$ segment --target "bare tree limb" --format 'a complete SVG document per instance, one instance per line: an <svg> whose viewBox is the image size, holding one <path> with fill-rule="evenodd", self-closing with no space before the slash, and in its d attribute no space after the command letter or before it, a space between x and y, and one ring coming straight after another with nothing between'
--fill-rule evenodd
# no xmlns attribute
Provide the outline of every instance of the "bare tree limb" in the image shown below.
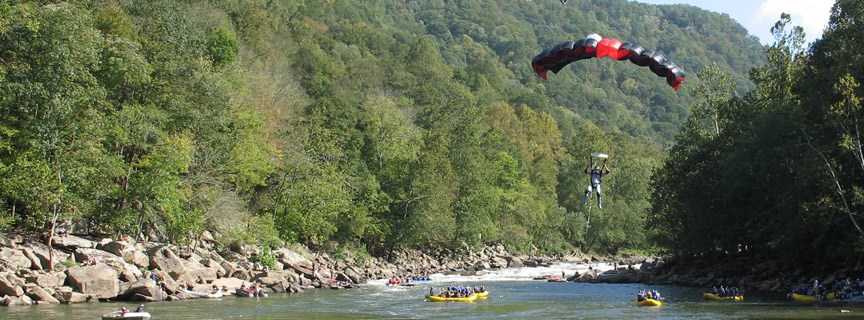
<svg viewBox="0 0 864 320"><path fill-rule="evenodd" d="M864 232L859 225L855 219L853 211L852 211L844 194L844 191L830 163L824 153L819 150L812 145L810 137L803 128L801 129L802 133L806 140L808 146L818 154L825 164L834 182L837 192L840 197L845 208L845 212L848 216L856 230L863 239L864 237Z"/></svg>

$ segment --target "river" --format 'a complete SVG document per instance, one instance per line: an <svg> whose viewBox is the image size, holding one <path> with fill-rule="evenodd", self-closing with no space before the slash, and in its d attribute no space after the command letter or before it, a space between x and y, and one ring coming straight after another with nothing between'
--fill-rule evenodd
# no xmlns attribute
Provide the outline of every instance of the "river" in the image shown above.
<svg viewBox="0 0 864 320"><path fill-rule="evenodd" d="M649 287L641 284L618 284L554 283L531 279L535 277L565 273L572 275L574 271L584 272L589 266L582 264L559 263L550 267L505 269L490 272L483 276L433 275L434 282L415 287L387 287L381 279L347 290L309 290L300 294L274 294L267 298L243 298L227 297L216 300L193 300L151 303L145 304L145 309L153 315L153 320L172 319L453 319L491 319L514 318L557 319L823 319L864 319L864 303L838 302L810 305L786 301L782 294L749 292L744 302L714 302L701 300L704 288L673 286L651 286L667 297L662 307L635 307L635 292ZM134 310L135 304L125 302L0 308L0 319L100 319L100 315L119 309L122 305ZM446 303L424 302L423 298L431 286L445 286L451 283L486 286L490 293L489 298L471 303ZM594 264L598 270L609 269L607 264Z"/></svg>

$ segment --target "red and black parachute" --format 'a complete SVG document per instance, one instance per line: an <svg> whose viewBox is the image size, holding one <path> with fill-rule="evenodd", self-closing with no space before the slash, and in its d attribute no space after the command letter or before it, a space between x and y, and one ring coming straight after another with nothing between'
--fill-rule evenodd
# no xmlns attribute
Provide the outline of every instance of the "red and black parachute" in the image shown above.
<svg viewBox="0 0 864 320"><path fill-rule="evenodd" d="M606 57L617 60L629 60L634 64L649 68L652 72L661 77L665 77L668 84L677 91L685 79L683 70L670 61L661 53L646 49L637 44L623 43L619 40L611 38L603 38L595 33L575 42L569 41L561 43L550 49L546 49L532 59L532 68L539 76L545 80L549 70L557 74L563 67L572 62L585 59Z"/></svg>

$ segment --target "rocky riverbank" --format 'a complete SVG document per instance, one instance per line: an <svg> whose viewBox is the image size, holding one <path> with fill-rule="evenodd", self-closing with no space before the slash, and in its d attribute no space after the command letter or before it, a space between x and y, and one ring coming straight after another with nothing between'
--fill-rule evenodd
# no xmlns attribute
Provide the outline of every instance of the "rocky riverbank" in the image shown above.
<svg viewBox="0 0 864 320"><path fill-rule="evenodd" d="M637 268L618 267L617 270L610 270L598 274L589 272L571 280L585 282L662 284L683 286L702 287L707 290L718 285L737 287L748 291L752 290L770 292L785 293L796 287L803 285L808 286L816 280L830 288L837 281L844 279L852 280L864 278L864 269L857 267L843 267L821 270L804 270L783 265L774 260L753 261L745 258L719 257L702 257L686 259L670 259L648 258Z"/></svg>
<svg viewBox="0 0 864 320"><path fill-rule="evenodd" d="M566 281L616 283L639 283L710 287L719 284L763 291L784 292L792 287L819 279L821 283L830 283L842 277L861 277L862 271L852 268L816 275L798 271L787 271L772 261L753 263L729 259L669 260L653 257L594 257L578 253L558 256L538 256L515 253L502 246L490 246L457 254L452 253L433 255L413 250L393 252L389 260L378 257L355 257L342 252L337 259L324 252L314 252L301 245L274 249L272 268L261 265L255 257L265 253L258 248L242 247L231 251L217 250L213 239L206 234L196 248L181 247L157 243L140 243L107 239L94 239L72 236L54 237L54 271L48 271L48 247L38 241L18 235L0 236L0 306L13 306L122 300L127 301L169 301L197 298L184 293L180 284L190 284L198 291L210 291L213 286L232 289L244 284L261 283L266 291L297 293L312 289L339 289L373 279L384 279L399 276L445 273L457 273L467 276L484 274L490 270L505 268L549 266L558 261L581 263L609 262L617 264L613 270L590 269L585 273L568 275Z"/></svg>
<svg viewBox="0 0 864 320"><path fill-rule="evenodd" d="M12 306L121 300L126 301L169 301L195 298L184 293L180 284L189 284L199 291L208 291L214 286L232 289L253 282L262 284L266 291L297 293L310 289L340 289L346 285L365 283L368 279L383 279L399 276L455 272L465 275L481 275L489 269L547 266L555 261L596 262L598 258L576 253L564 256L530 256L512 252L501 246L488 246L480 250L459 254L443 254L436 256L417 251L395 251L388 261L382 258L367 257L362 259L348 255L335 259L326 253L313 252L300 245L272 250L273 268L266 267L252 258L263 253L259 249L246 247L226 252L215 250L213 239L205 234L198 246L193 248L154 243L141 243L108 239L90 239L76 236L54 237L54 271L48 271L49 253L48 247L40 242L17 235L8 235L0 238L0 306ZM580 277L587 282L590 276Z"/></svg>

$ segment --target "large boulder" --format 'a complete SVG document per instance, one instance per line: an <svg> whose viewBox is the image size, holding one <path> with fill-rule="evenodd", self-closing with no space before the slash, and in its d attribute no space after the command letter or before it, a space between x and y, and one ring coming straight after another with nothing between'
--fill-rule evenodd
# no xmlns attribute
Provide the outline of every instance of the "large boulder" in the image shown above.
<svg viewBox="0 0 864 320"><path fill-rule="evenodd" d="M281 263L286 266L289 266L295 269L300 268L311 268L312 263L309 259L302 255L296 252L286 248L280 248L273 251L273 254L277 257L277 261ZM324 257L319 257L322 259Z"/></svg>
<svg viewBox="0 0 864 320"><path fill-rule="evenodd" d="M66 274L62 272L48 273L41 272L24 277L28 282L33 283L41 287L46 288L57 287L62 286L65 282Z"/></svg>
<svg viewBox="0 0 864 320"><path fill-rule="evenodd" d="M249 279L250 277L246 270L242 269L238 265L233 263L226 260L223 260L220 265L224 271L224 275L221 277L234 277L242 279Z"/></svg>
<svg viewBox="0 0 864 320"><path fill-rule="evenodd" d="M610 270L598 275L597 280L606 283L632 283L637 281L637 272L629 270L621 271Z"/></svg>
<svg viewBox="0 0 864 320"><path fill-rule="evenodd" d="M174 294L180 291L179 285L167 272L160 270L152 270L144 275L144 278L153 279L155 274L155 280L157 281L157 285L161 285L169 294Z"/></svg>
<svg viewBox="0 0 864 320"><path fill-rule="evenodd" d="M126 251L122 252L122 257L125 262L136 266L140 268L145 268L149 266L149 259L147 255L140 251L136 250Z"/></svg>
<svg viewBox="0 0 864 320"><path fill-rule="evenodd" d="M199 262L204 266L212 269L216 272L216 277L223 277L227 275L226 269L222 266L221 261L225 260L216 260L209 258L204 258ZM281 268L277 268L277 270L281 270Z"/></svg>
<svg viewBox="0 0 864 320"><path fill-rule="evenodd" d="M91 294L86 294L72 291L71 287L61 287L55 292L54 297L62 303L72 304L96 301L97 299L95 295Z"/></svg>
<svg viewBox="0 0 864 320"><path fill-rule="evenodd" d="M124 259L108 252L97 249L87 248L79 248L74 252L76 260L85 262L88 261L94 261L106 264L114 269L123 281L134 281L141 277L142 273L139 268L133 265L125 263Z"/></svg>
<svg viewBox="0 0 864 320"><path fill-rule="evenodd" d="M477 253L476 256L478 260L488 260L489 258L484 251L481 251Z"/></svg>
<svg viewBox="0 0 864 320"><path fill-rule="evenodd" d="M267 271L261 273L254 278L255 281L260 283L269 288L275 292L287 292L289 287L289 283L286 279L286 273L282 272Z"/></svg>
<svg viewBox="0 0 864 320"><path fill-rule="evenodd" d="M8 307L13 306L25 306L32 305L33 303L32 299L25 295L19 297L9 296L5 296L2 298L0 298L0 306L4 306Z"/></svg>
<svg viewBox="0 0 864 320"><path fill-rule="evenodd" d="M17 297L5 295L7 296L4 296L0 297L0 306L6 307L15 306L15 304L18 300Z"/></svg>
<svg viewBox="0 0 864 320"><path fill-rule="evenodd" d="M61 237L59 236L54 236L52 239L52 245L56 247L62 247L74 250L78 248L95 248L95 242L85 239L71 235Z"/></svg>
<svg viewBox="0 0 864 320"><path fill-rule="evenodd" d="M588 282L593 281L597 279L597 271L594 269L589 269L588 271L579 276L580 277L576 280L579 282Z"/></svg>
<svg viewBox="0 0 864 320"><path fill-rule="evenodd" d="M440 263L436 260L430 257L429 257L427 261L428 261L428 265L431 270L438 270L440 267Z"/></svg>
<svg viewBox="0 0 864 320"><path fill-rule="evenodd" d="M25 286L25 294L34 300L38 303L57 304L61 302L54 297L47 291L37 285L31 283Z"/></svg>
<svg viewBox="0 0 864 320"><path fill-rule="evenodd" d="M44 267L42 261L35 254L32 249L26 248L27 247L23 248L22 247L22 252L26 258L27 257L31 262L31 269L36 270L40 270L47 269L47 263Z"/></svg>
<svg viewBox="0 0 864 320"><path fill-rule="evenodd" d="M32 261L20 250L3 247L4 248L0 248L0 258L13 268L18 269L30 269L32 265Z"/></svg>
<svg viewBox="0 0 864 320"><path fill-rule="evenodd" d="M496 257L492 259L491 260L490 266L493 268L505 268L509 265L506 259L498 257Z"/></svg>
<svg viewBox="0 0 864 320"><path fill-rule="evenodd" d="M299 282L300 276L292 270L270 270L262 272L257 273L253 278L252 276L252 281L257 281L258 279L267 277L270 278L278 278L283 279L290 283L295 283Z"/></svg>
<svg viewBox="0 0 864 320"><path fill-rule="evenodd" d="M473 269L476 270L484 270L489 269L491 268L490 264L485 261L478 261L473 265Z"/></svg>
<svg viewBox="0 0 864 320"><path fill-rule="evenodd" d="M116 256L122 257L124 252L129 251L134 251L135 249L129 242L123 241L110 241L98 244L95 248L113 254Z"/></svg>
<svg viewBox="0 0 864 320"><path fill-rule="evenodd" d="M242 285L247 284L247 281L237 278L227 277L225 278L221 278L214 281L210 284L211 286L215 285L219 288L226 287L231 293L236 288L240 287Z"/></svg>
<svg viewBox="0 0 864 320"><path fill-rule="evenodd" d="M508 262L508 267L511 268L523 267L524 265L523 261L521 258L514 256L513 257L509 257Z"/></svg>
<svg viewBox="0 0 864 320"><path fill-rule="evenodd" d="M199 263L195 262L190 262L188 261L184 263L185 268L185 272L177 280L189 284L204 284L209 283L217 279L217 275L215 270L204 266Z"/></svg>
<svg viewBox="0 0 864 320"><path fill-rule="evenodd" d="M26 284L26 280L22 278L17 276L17 274L9 273L5 273L5 275L4 275L9 282L14 285L20 286L24 286Z"/></svg>
<svg viewBox="0 0 864 320"><path fill-rule="evenodd" d="M118 299L134 301L147 301L145 302L159 301L164 299L166 295L162 290L155 282L148 278L142 278L132 283L130 283L126 289L118 296Z"/></svg>
<svg viewBox="0 0 864 320"><path fill-rule="evenodd" d="M50 264L50 260L49 251L48 247L43 244L39 243L28 243L25 247L31 250L32 254L38 258L41 262L43 269L49 269ZM53 250L54 261L54 266L55 270L65 268L61 262L68 260L72 255L59 250Z"/></svg>
<svg viewBox="0 0 864 320"><path fill-rule="evenodd" d="M143 277L143 274L139 268L134 265L125 263L123 259L118 257L111 257L105 259L104 263L108 265L114 269L118 273L119 277L122 281L129 282L133 282L142 277Z"/></svg>
<svg viewBox="0 0 864 320"><path fill-rule="evenodd" d="M367 278L362 275L355 267L349 267L345 269L344 268L343 274L353 283L359 284L367 282Z"/></svg>
<svg viewBox="0 0 864 320"><path fill-rule="evenodd" d="M302 265L294 264L287 264L285 265L289 266L301 276L305 278L312 279L316 278L315 271L312 270L312 269Z"/></svg>
<svg viewBox="0 0 864 320"><path fill-rule="evenodd" d="M16 245L20 245L31 241L31 239L25 239L25 237L19 234L9 234L7 235L10 241Z"/></svg>
<svg viewBox="0 0 864 320"><path fill-rule="evenodd" d="M158 247L151 249L150 256L150 263L149 265L150 269L158 269L166 272L175 280L179 279L185 272L183 261L177 254L167 247Z"/></svg>
<svg viewBox="0 0 864 320"><path fill-rule="evenodd" d="M310 278L301 277L299 283L301 287L306 288L313 288L314 286L312 280L308 279Z"/></svg>
<svg viewBox="0 0 864 320"><path fill-rule="evenodd" d="M289 283L289 287L287 290L288 293L302 293L303 291L303 289L299 284L295 283L291 283L290 285Z"/></svg>
<svg viewBox="0 0 864 320"><path fill-rule="evenodd" d="M74 256L76 261L83 263L85 263L89 260L100 262L112 259L119 259L118 257L108 252L97 249L91 248L76 248L74 252Z"/></svg>
<svg viewBox="0 0 864 320"><path fill-rule="evenodd" d="M217 253L216 252L208 251L206 254L201 256L210 260L216 262L214 263L222 264L222 263L227 260L221 256Z"/></svg>
<svg viewBox="0 0 864 320"><path fill-rule="evenodd" d="M337 261L336 260L334 267L338 270L342 270L348 267L349 264L345 261L341 260Z"/></svg>
<svg viewBox="0 0 864 320"><path fill-rule="evenodd" d="M24 291L19 281L12 280L8 279L15 276L9 273L0 274L0 296L6 295L11 296L20 296L24 294Z"/></svg>
<svg viewBox="0 0 864 320"><path fill-rule="evenodd" d="M383 269L378 269L376 272L379 278L387 279L392 278L396 276L396 272L392 269L388 268L381 268Z"/></svg>
<svg viewBox="0 0 864 320"><path fill-rule="evenodd" d="M11 238L9 237L12 235L0 235L0 246L5 247L12 248L16 248L18 247L18 243L17 243Z"/></svg>
<svg viewBox="0 0 864 320"><path fill-rule="evenodd" d="M106 299L116 297L119 291L118 273L111 267L103 263L97 263L96 265L88 266L77 266L70 268L66 271L67 275L67 284L78 289L78 293L91 294L100 299Z"/></svg>
<svg viewBox="0 0 864 320"><path fill-rule="evenodd" d="M459 269L459 265L457 262L453 261L450 261L445 264L444 263L444 268L449 271L456 271Z"/></svg>

